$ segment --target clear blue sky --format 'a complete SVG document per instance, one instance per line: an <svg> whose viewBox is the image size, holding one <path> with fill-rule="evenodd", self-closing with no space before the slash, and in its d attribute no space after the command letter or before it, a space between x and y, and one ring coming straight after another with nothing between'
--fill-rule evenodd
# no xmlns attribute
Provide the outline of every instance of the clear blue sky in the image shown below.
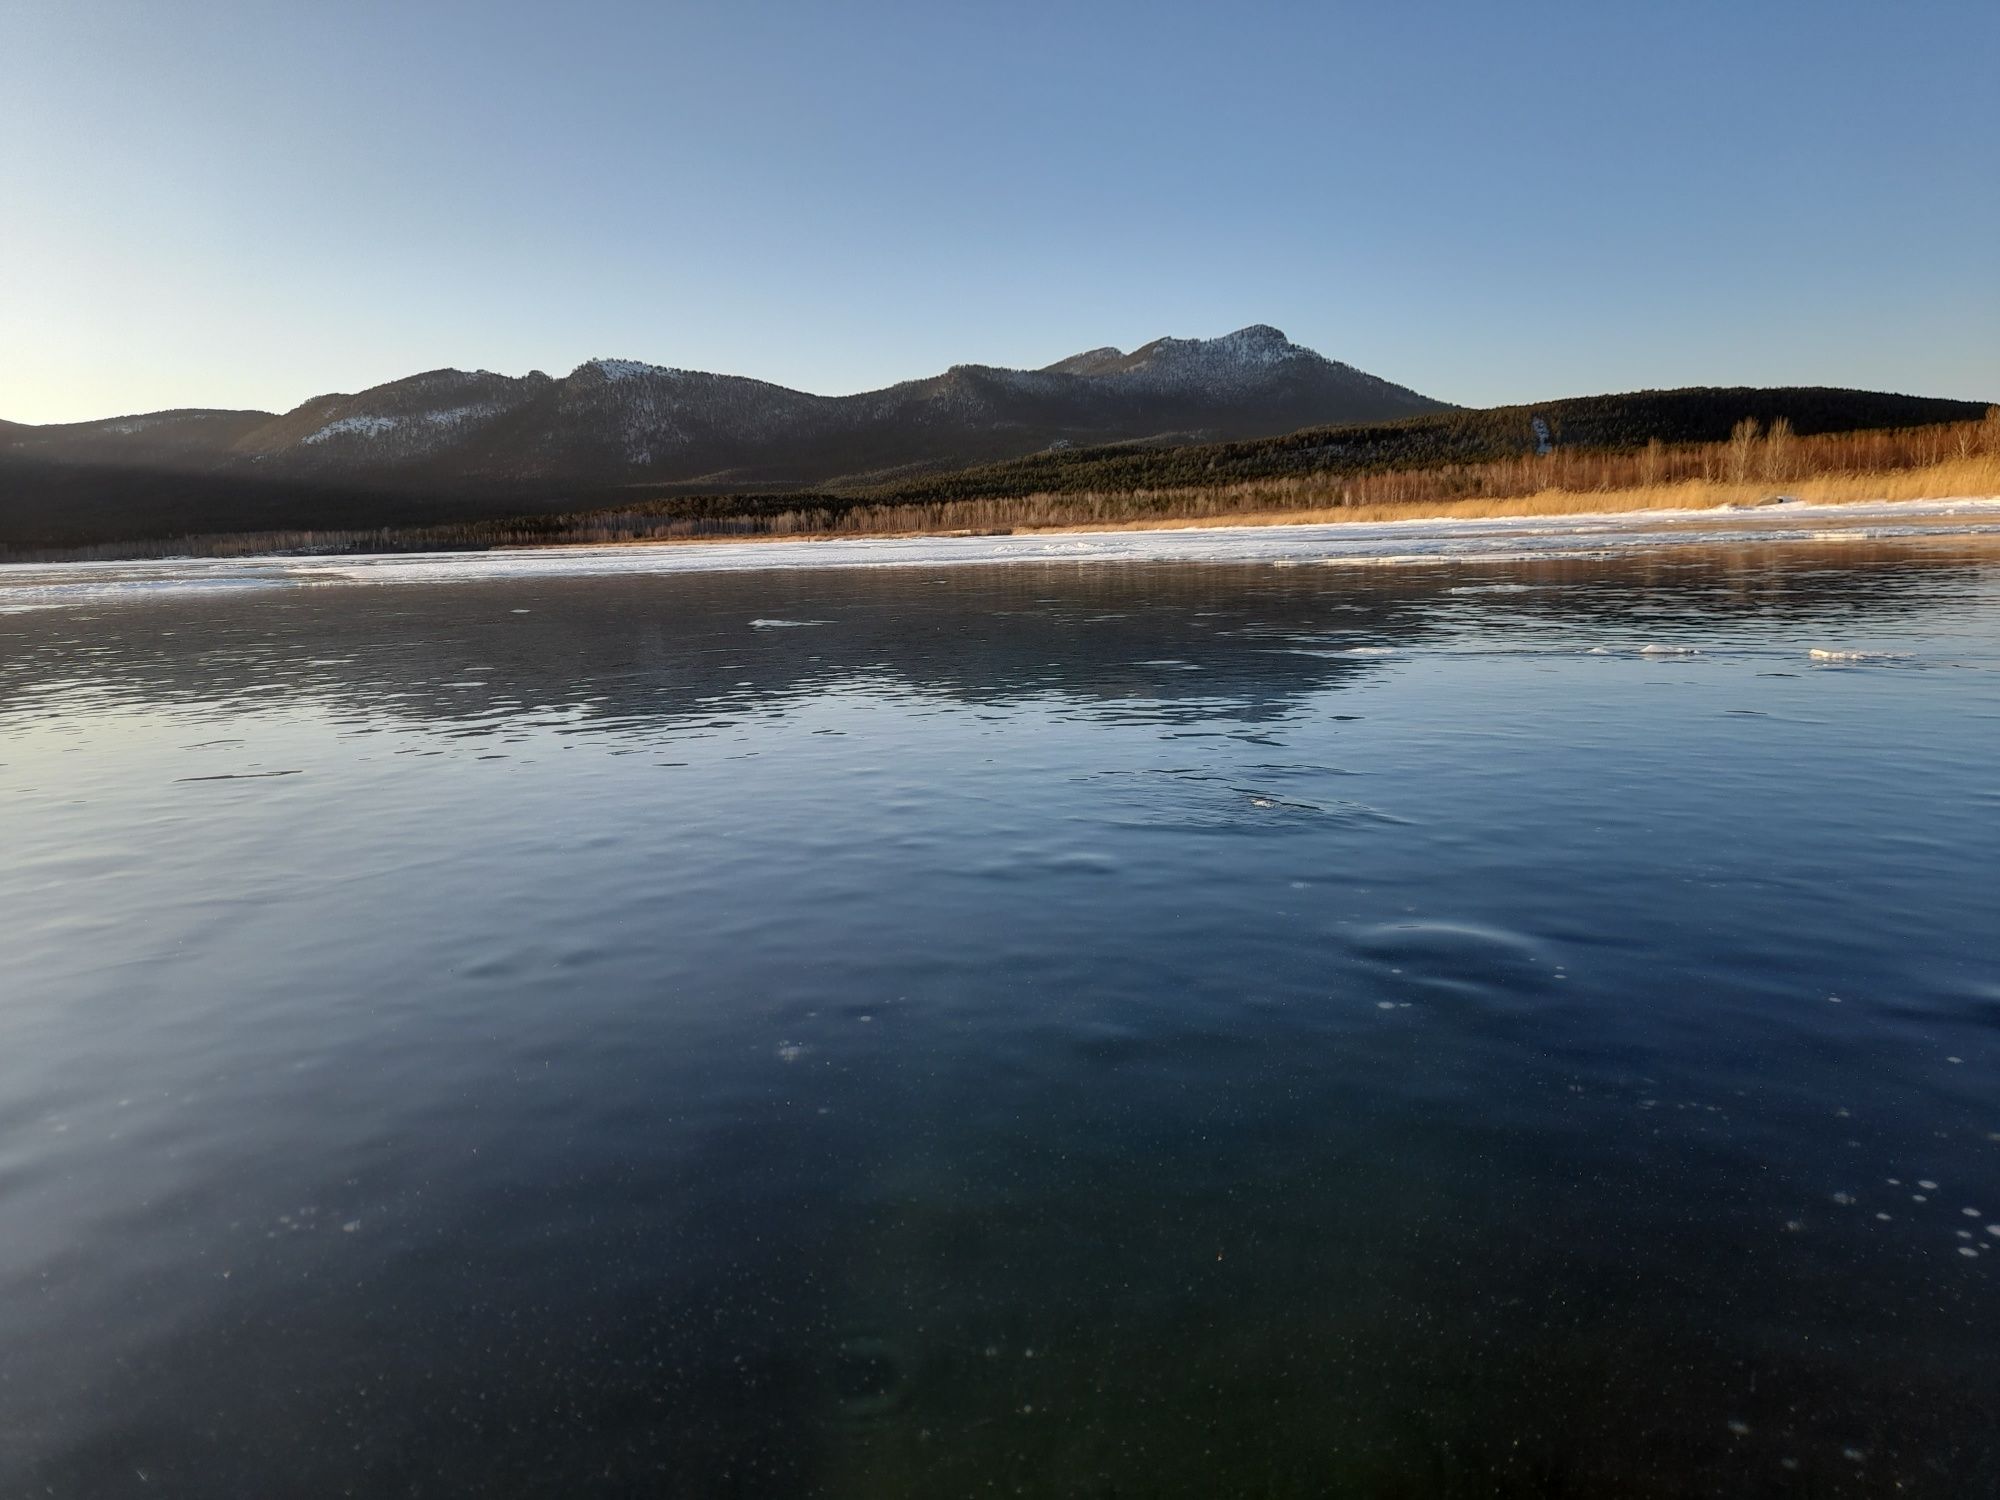
<svg viewBox="0 0 2000 1500"><path fill-rule="evenodd" d="M1690 383L1831 383L2000 400L2000 3L1579 5L767 4L242 3L0 0L0 417L43 422L184 405L277 407L443 365L559 373L596 354L749 374L824 393L868 388L968 361L1036 366L1083 348L1271 323L1324 352L1444 398L1474 404Z"/></svg>

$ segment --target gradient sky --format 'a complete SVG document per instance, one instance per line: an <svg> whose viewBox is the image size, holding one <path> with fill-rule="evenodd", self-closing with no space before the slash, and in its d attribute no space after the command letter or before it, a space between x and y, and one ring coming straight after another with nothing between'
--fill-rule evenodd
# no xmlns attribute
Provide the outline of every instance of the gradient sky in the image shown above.
<svg viewBox="0 0 2000 1500"><path fill-rule="evenodd" d="M2000 400L2000 3L1370 4L930 4L245 3L0 0L0 418L51 422L179 406L286 406L443 365L560 373L597 354L746 374L833 394L937 372L956 361L1038 366L1083 348L1272 323L1323 352L1448 400L1479 405L1648 386L1815 383Z"/></svg>

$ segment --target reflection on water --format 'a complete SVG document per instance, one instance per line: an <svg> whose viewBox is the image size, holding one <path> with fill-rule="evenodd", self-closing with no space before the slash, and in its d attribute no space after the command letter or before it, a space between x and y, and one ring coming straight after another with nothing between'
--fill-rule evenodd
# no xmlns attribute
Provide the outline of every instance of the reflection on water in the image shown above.
<svg viewBox="0 0 2000 1500"><path fill-rule="evenodd" d="M1972 1495L1999 1491L2000 961L1995 935L2000 570L1973 546L1846 547L1417 570L1175 566L757 574L265 590L0 614L0 907L9 985L0 1025L0 1479L7 1493L825 1494Z"/></svg>

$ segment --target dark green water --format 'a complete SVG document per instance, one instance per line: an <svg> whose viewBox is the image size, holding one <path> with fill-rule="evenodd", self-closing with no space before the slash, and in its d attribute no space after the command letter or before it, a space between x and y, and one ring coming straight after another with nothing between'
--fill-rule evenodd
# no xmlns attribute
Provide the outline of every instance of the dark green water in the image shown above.
<svg viewBox="0 0 2000 1500"><path fill-rule="evenodd" d="M1127 564L175 591L0 615L0 1495L1373 1496L2000 1495L2000 554L1966 543L1656 553L1618 562L1391 569Z"/></svg>

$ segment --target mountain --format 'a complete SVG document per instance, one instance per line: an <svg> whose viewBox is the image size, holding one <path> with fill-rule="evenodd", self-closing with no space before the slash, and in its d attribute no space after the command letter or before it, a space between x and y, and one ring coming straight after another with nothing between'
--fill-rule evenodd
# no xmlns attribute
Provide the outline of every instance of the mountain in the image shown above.
<svg viewBox="0 0 2000 1500"><path fill-rule="evenodd" d="M69 542L257 526L324 527L518 509L639 486L772 491L885 482L1058 449L1133 442L1222 441L1281 433L1312 424L1383 420L1449 409L1441 403L1295 344L1277 329L1259 324L1216 339L1160 339L1132 351L1093 349L1035 371L960 364L940 375L851 396L823 397L747 378L598 358L561 377L437 369L353 394L319 395L286 413L187 409L45 427L0 422L0 540Z"/></svg>

